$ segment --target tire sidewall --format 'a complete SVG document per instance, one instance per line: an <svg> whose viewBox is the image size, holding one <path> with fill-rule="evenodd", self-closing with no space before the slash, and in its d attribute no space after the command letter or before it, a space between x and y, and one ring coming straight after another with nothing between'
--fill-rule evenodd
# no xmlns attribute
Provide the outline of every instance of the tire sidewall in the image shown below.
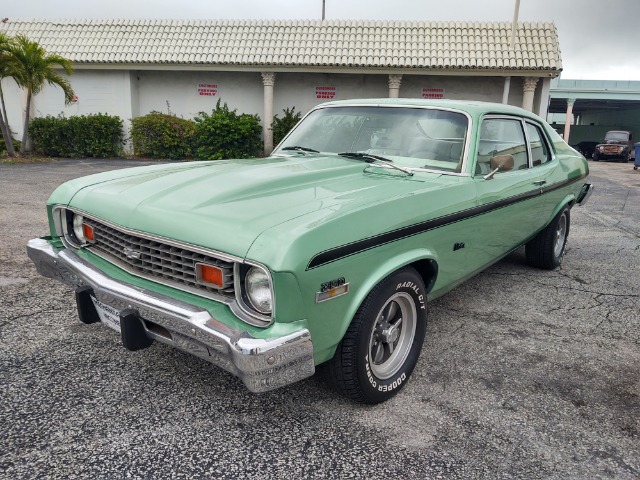
<svg viewBox="0 0 640 480"><path fill-rule="evenodd" d="M558 227L559 222L563 215L566 217L566 227L563 242L562 248L559 255L555 255L555 243L552 244L553 251L552 249L553 260L556 267L560 265L565 254L567 242L569 236L570 224L570 211L568 207L564 207L557 216L554 222L552 232L551 232L554 237Z"/></svg>
<svg viewBox="0 0 640 480"><path fill-rule="evenodd" d="M376 297L370 305L367 313L369 317L362 324L362 329L359 336L357 350L357 370L358 382L368 403L379 403L395 395L407 382L416 364L421 351L426 329L427 307L427 295L422 279L415 271L408 270L397 273L387 278L376 293ZM376 323L376 317L390 297L397 293L406 293L412 298L416 312L416 328L410 350L402 366L394 375L386 379L381 379L376 376L371 369L370 348L371 335Z"/></svg>

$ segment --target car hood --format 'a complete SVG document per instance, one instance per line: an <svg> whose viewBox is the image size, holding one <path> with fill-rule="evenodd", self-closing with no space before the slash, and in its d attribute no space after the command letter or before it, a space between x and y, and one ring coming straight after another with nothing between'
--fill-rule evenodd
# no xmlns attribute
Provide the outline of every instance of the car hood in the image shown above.
<svg viewBox="0 0 640 480"><path fill-rule="evenodd" d="M243 258L254 241L263 231L298 217L323 209L339 210L350 204L357 205L370 204L394 197L406 195L415 189L416 182L422 187L431 182L437 183L438 175L430 175L431 179L418 179L394 170L371 167L359 161L332 156L312 156L299 158L295 157L189 163L171 168L153 167L139 169L133 174L124 171L121 176L111 171L102 179L100 175L93 175L71 200L70 205L118 225L210 248Z"/></svg>

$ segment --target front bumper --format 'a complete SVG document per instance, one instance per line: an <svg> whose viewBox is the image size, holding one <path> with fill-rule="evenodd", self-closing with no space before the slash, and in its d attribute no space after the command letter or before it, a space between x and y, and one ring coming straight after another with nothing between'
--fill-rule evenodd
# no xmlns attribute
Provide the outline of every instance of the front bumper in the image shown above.
<svg viewBox="0 0 640 480"><path fill-rule="evenodd" d="M44 239L36 238L27 243L27 253L41 275L58 280L74 288L90 287L94 296L101 302L119 311L135 311L140 319L147 337L175 347L204 359L239 377L251 392L267 391L295 382L313 375L315 370L312 343L309 331L303 328L283 336L265 339L255 338L247 332L237 330L212 317L207 310L167 296L113 279L68 249L57 249Z"/></svg>

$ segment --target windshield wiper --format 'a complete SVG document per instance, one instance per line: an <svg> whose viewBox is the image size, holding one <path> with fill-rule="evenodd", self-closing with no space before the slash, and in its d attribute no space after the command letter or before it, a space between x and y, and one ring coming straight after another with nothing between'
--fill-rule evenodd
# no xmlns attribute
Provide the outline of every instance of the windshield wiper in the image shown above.
<svg viewBox="0 0 640 480"><path fill-rule="evenodd" d="M408 169L398 166L394 165L392 160L386 158L381 156L360 152L341 152L343 153L338 153L338 155L350 158L361 159L368 163L372 163L378 161L384 162L384 164L390 167L401 171L410 176L414 176L414 173Z"/></svg>
<svg viewBox="0 0 640 480"><path fill-rule="evenodd" d="M280 149L283 150L292 150L306 152L319 153L319 151L308 147L300 146L287 146Z"/></svg>

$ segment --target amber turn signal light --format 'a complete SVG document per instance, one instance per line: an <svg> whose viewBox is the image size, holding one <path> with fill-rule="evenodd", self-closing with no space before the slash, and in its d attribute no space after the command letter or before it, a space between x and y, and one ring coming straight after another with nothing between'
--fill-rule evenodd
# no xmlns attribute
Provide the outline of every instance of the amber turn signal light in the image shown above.
<svg viewBox="0 0 640 480"><path fill-rule="evenodd" d="M90 226L86 224L82 225L83 232L85 239L91 242L94 242L95 240L93 227Z"/></svg>
<svg viewBox="0 0 640 480"><path fill-rule="evenodd" d="M217 267L211 265L200 263L196 263L196 277L198 282L202 284L208 284L220 287L224 285L223 273L221 269Z"/></svg>

